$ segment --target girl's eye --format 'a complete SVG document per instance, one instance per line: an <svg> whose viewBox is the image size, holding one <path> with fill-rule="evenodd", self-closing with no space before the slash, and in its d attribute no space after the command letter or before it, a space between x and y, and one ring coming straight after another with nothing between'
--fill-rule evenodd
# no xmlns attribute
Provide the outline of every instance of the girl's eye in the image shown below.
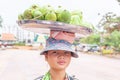
<svg viewBox="0 0 120 80"><path fill-rule="evenodd" d="M51 53L58 53L55 51L53 52Z"/></svg>
<svg viewBox="0 0 120 80"><path fill-rule="evenodd" d="M71 55L71 53L69 52L65 52L65 55Z"/></svg>
<svg viewBox="0 0 120 80"><path fill-rule="evenodd" d="M67 51L61 53L56 51L53 51L49 54L52 56L70 56L71 54L71 52Z"/></svg>
<svg viewBox="0 0 120 80"><path fill-rule="evenodd" d="M55 55L59 54L55 51L51 53L53 54L51 55Z"/></svg>

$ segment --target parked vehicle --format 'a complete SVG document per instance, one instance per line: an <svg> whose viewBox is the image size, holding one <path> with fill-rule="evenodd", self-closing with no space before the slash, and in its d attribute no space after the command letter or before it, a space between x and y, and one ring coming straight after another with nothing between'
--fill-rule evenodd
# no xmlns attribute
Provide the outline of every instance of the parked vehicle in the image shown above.
<svg viewBox="0 0 120 80"><path fill-rule="evenodd" d="M102 54L112 54L114 52L113 48L107 45L103 46L101 50Z"/></svg>
<svg viewBox="0 0 120 80"><path fill-rule="evenodd" d="M88 52L89 51L93 52L98 51L99 52L100 51L100 47L97 45L85 44L81 44L77 45L77 51Z"/></svg>
<svg viewBox="0 0 120 80"><path fill-rule="evenodd" d="M90 45L90 49L87 51L96 52L94 51L100 52L100 47L97 45Z"/></svg>

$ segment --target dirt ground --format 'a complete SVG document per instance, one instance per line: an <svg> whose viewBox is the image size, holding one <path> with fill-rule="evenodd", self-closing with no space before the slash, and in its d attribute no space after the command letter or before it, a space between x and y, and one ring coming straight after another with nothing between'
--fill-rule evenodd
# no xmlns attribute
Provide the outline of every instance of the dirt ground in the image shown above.
<svg viewBox="0 0 120 80"><path fill-rule="evenodd" d="M25 48L20 48L18 49L12 49L0 50L0 80L33 80L37 77L44 74L45 72L49 70L49 66L42 55L40 57L40 50L25 50ZM120 71L120 59L112 58L110 58L98 55L88 54L80 53L79 51L79 58L72 58L72 59L71 63L67 69L67 73L69 73L71 75L76 75L76 77L80 80L120 80L120 75L119 77Z"/></svg>

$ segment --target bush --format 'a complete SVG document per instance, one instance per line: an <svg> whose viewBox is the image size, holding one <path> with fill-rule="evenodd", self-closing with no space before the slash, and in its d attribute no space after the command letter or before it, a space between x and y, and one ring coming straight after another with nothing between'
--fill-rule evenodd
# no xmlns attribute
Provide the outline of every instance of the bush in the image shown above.
<svg viewBox="0 0 120 80"><path fill-rule="evenodd" d="M12 44L15 46L25 46L25 43L20 42L18 43Z"/></svg>

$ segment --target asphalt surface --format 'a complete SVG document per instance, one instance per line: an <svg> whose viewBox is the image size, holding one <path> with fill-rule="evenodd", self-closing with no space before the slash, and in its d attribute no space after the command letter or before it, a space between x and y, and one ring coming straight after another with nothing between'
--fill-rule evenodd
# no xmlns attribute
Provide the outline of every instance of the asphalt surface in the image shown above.
<svg viewBox="0 0 120 80"><path fill-rule="evenodd" d="M17 49L19 50L0 50L0 80L33 80L37 77L43 74L49 70L49 66L48 66L47 62L44 61L44 57L39 55L40 51L38 50L21 50ZM67 73L69 73L71 75L76 75L76 77L80 80L120 80L120 59L117 59L111 58L95 55L91 55L87 54L79 53L79 58L72 58L72 62L71 63L67 69Z"/></svg>

